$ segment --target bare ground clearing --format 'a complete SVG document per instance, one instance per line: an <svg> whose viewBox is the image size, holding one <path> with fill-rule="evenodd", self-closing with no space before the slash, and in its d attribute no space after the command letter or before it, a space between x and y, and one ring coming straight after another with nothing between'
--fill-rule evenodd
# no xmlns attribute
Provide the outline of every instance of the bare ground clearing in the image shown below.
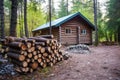
<svg viewBox="0 0 120 80"><path fill-rule="evenodd" d="M120 80L120 73L119 75L120 71L120 47L118 46L100 46L98 47L90 47L91 51L91 54L69 54L72 56L69 60L65 61L57 68L57 67L56 65L55 71L54 69L52 73L55 74L54 76L46 78L45 80Z"/></svg>
<svg viewBox="0 0 120 80"><path fill-rule="evenodd" d="M51 68L47 68L43 70L46 70L42 72L40 71L39 70L31 74L24 75L20 75L16 77L11 78L13 80L120 80L120 47L118 46L101 46L95 47L91 46L90 49L91 49L91 53L89 54L78 54L70 53L70 55L71 57L67 60L59 63L53 67ZM8 79L9 80L10 80L10 78Z"/></svg>

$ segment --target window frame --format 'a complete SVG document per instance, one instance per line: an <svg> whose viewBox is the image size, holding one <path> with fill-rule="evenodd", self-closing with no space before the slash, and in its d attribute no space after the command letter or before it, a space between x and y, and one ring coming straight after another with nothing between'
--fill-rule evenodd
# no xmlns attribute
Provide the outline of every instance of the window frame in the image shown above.
<svg viewBox="0 0 120 80"><path fill-rule="evenodd" d="M82 29L81 32L82 35L86 35L87 34L87 30L86 29Z"/></svg>
<svg viewBox="0 0 120 80"><path fill-rule="evenodd" d="M71 34L72 34L72 29L70 27L66 27L65 30L65 34L68 34L66 35ZM68 31L67 32L67 30L68 30Z"/></svg>

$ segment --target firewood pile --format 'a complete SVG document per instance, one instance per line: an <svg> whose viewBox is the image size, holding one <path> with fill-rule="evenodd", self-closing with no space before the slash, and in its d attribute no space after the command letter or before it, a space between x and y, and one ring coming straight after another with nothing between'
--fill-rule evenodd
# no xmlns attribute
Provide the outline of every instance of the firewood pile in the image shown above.
<svg viewBox="0 0 120 80"><path fill-rule="evenodd" d="M47 66L52 66L58 62L63 60L63 55L61 51L59 49L60 47L58 42L56 41L58 40L53 39L53 35L42 35L37 37L23 38L10 37L6 37L6 38L1 40L2 48L0 53L11 61L16 66L16 70L19 72L32 72L38 68L39 67L45 68Z"/></svg>

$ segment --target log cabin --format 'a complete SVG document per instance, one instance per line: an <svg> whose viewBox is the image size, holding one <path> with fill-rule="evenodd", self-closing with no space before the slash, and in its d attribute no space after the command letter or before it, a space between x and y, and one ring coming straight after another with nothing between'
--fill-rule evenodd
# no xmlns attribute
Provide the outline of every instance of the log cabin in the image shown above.
<svg viewBox="0 0 120 80"><path fill-rule="evenodd" d="M55 39L56 39L62 44L92 44L92 31L96 30L95 29L95 26L84 16L79 12L73 14L71 14L67 16L57 19L51 22L52 30L52 34L54 35ZM47 23L42 25L33 30L33 36L45 35L49 34L49 31L50 27L49 26L49 22Z"/></svg>

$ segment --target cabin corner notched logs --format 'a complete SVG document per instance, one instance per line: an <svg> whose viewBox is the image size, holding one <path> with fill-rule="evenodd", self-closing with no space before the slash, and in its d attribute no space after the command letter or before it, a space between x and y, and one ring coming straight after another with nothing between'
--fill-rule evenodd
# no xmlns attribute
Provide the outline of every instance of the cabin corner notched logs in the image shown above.
<svg viewBox="0 0 120 80"><path fill-rule="evenodd" d="M1 52L2 55L6 55L11 61L13 63L16 65L16 70L20 72L32 72L40 66L40 67L45 68L47 66L52 66L58 62L63 60L63 55L61 51L59 49L60 47L57 41L58 40L53 39L53 35L40 35L42 36L27 38L22 38L10 37L6 37L6 38L1 40L2 47Z"/></svg>

